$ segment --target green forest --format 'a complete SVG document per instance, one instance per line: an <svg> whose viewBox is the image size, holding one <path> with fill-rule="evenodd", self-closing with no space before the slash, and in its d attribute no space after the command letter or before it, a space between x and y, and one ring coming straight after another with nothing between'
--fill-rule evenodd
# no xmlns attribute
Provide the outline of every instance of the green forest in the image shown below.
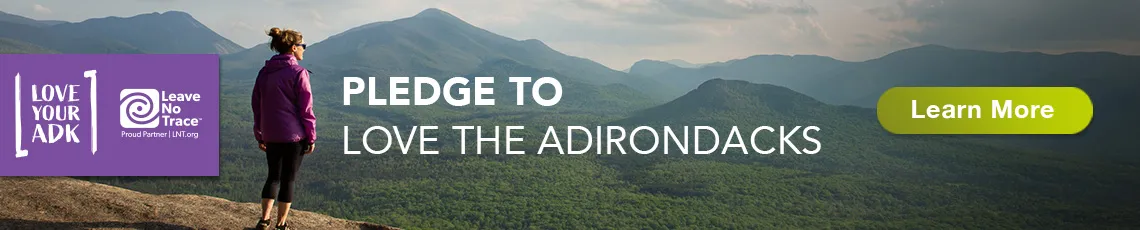
<svg viewBox="0 0 1140 230"><path fill-rule="evenodd" d="M318 151L305 159L295 207L350 219L389 224L410 229L636 229L718 228L730 229L811 228L1126 228L1135 224L1138 198L1133 192L1140 184L1135 166L1079 154L1024 150L1018 146L949 136L893 136L880 129L870 109L828 105L782 87L712 79L690 93L662 105L644 108L621 106L597 109L588 105L610 104L604 95L578 96L582 106L560 105L553 109L506 105L487 108L438 106L396 107L340 106L339 92L318 93L319 136ZM528 127L522 149L536 150L546 126L582 125L660 126L669 125L749 126L811 124L820 126L819 136L825 150L813 155L775 154L649 155L532 155L459 155L455 145L432 146L444 150L440 155L400 154L394 151L384 154L342 155L342 127L437 125L519 125ZM265 171L264 158L249 133L248 89L237 79L225 78L228 83L223 97L222 172L218 178L87 178L150 193L185 193L211 195L242 202L256 202ZM439 131L440 143L458 143L452 131ZM757 143L774 147L776 139L761 139ZM359 136L349 136L349 143L359 143ZM566 87L568 93L589 87Z"/></svg>

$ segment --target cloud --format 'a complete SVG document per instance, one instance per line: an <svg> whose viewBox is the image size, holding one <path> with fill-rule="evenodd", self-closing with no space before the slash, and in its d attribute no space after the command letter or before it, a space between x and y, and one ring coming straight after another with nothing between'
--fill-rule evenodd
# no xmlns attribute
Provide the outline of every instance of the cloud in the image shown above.
<svg viewBox="0 0 1140 230"><path fill-rule="evenodd" d="M232 30L243 32L261 31L261 29L255 28L244 21L234 21L236 22L232 22L229 26L229 29Z"/></svg>
<svg viewBox="0 0 1140 230"><path fill-rule="evenodd" d="M529 31L516 33L536 37L552 43L566 42L645 47L690 46L726 39L736 42L776 42L769 39L778 39L780 43L809 43L813 45L824 45L830 43L831 38L821 24L811 17L819 12L815 7L801 1L775 0L722 0L700 1L670 0L571 0L560 5L552 4L550 8L563 9L540 14L532 14L514 28L529 28ZM766 18L762 16L777 16L777 18ZM558 28L548 30L534 28ZM496 31L516 32L500 29ZM759 33L761 37L752 36Z"/></svg>
<svg viewBox="0 0 1140 230"><path fill-rule="evenodd" d="M49 8L39 4L34 4L33 7L33 11L37 13L44 14L51 14L52 12L53 11Z"/></svg>
<svg viewBox="0 0 1140 230"><path fill-rule="evenodd" d="M310 15L313 20L319 21L323 21L323 17L320 13L315 10L310 10Z"/></svg>
<svg viewBox="0 0 1140 230"><path fill-rule="evenodd" d="M546 42L584 42L611 45L624 45L649 46L696 42L706 39L702 34L694 33L692 29L671 27L635 26L607 23L603 21L596 21L566 18L554 15L533 15L526 20L515 26L504 27L497 30L509 34L528 34L528 37L539 38ZM534 29L536 28L553 28L551 29Z"/></svg>
<svg viewBox="0 0 1140 230"><path fill-rule="evenodd" d="M513 26L521 24L524 19L515 16L503 15L487 15L483 20L485 24L492 26Z"/></svg>
<svg viewBox="0 0 1140 230"><path fill-rule="evenodd" d="M830 44L831 39L826 30L817 22L810 17L786 17L788 22L782 33L785 41L800 41L812 45L817 45L821 46Z"/></svg>
<svg viewBox="0 0 1140 230"><path fill-rule="evenodd" d="M710 25L702 27L702 31L707 34L714 37L727 37L732 36L737 34L738 32L737 28L731 24L726 25Z"/></svg>
<svg viewBox="0 0 1140 230"><path fill-rule="evenodd" d="M327 29L331 28L325 23L324 18L318 11L314 9L315 10L309 10L309 15L310 19L314 25L321 29Z"/></svg>
<svg viewBox="0 0 1140 230"><path fill-rule="evenodd" d="M717 0L699 1L677 0L572 0L571 2L579 8L597 11L618 20L641 24L681 24L713 20L735 20L746 19L754 16L775 14L788 15L813 15L818 13L816 8L801 1L757 0Z"/></svg>
<svg viewBox="0 0 1140 230"><path fill-rule="evenodd" d="M903 19L902 13L900 11L897 7L885 6L881 6L883 7L878 7L870 8L863 11L867 13L876 16L879 20L891 22L898 21Z"/></svg>
<svg viewBox="0 0 1140 230"><path fill-rule="evenodd" d="M1103 50L1111 44L1140 42L1140 1L1127 0L1071 1L1043 1L1021 0L983 1L920 0L898 1L891 6L866 10L881 20L891 22L907 22L917 24L915 28L896 33L909 41L928 44L941 44L959 47L998 50L1045 50L1060 49L1083 50Z"/></svg>
<svg viewBox="0 0 1140 230"><path fill-rule="evenodd" d="M857 40L848 44L853 47L860 48L883 49L894 50L916 46L914 43L900 36L893 34L878 35L865 33L854 34L854 36Z"/></svg>

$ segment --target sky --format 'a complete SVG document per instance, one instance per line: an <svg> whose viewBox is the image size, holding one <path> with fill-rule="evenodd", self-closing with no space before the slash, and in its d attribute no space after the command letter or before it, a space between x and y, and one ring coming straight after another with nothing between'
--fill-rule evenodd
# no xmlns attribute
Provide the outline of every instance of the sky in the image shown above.
<svg viewBox="0 0 1140 230"><path fill-rule="evenodd" d="M41 20L79 21L110 16L128 17L140 14L175 10L187 12L218 33L247 48L268 41L265 31L272 27L292 28L303 32L308 43L314 43L351 28L373 22L410 17L427 8L437 8L453 14L471 24L518 40L537 39L566 54L587 58L618 70L625 69L640 59L670 60L680 59L695 63L717 62L764 54L807 54L828 56L847 61L860 61L876 58L893 51L925 44L935 44L958 48L998 51L1036 51L1050 53L1081 51L1104 51L1140 55L1140 12L1140 0L1069 1L1065 0L1012 0L990 1L960 0L639 0L270 0L111 0L89 1L61 0L0 0L0 11Z"/></svg>

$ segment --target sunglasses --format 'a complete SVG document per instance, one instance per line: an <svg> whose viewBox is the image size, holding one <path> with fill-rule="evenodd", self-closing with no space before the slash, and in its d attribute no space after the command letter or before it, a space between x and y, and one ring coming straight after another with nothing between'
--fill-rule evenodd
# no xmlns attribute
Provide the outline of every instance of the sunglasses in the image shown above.
<svg viewBox="0 0 1140 230"><path fill-rule="evenodd" d="M299 46L303 48L301 49L307 49L307 44L301 43L303 44L298 44L295 46Z"/></svg>

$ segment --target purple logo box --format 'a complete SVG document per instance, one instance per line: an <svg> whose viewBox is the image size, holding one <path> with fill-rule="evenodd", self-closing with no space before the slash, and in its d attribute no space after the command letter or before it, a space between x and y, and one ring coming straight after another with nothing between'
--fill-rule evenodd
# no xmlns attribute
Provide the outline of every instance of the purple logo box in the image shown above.
<svg viewBox="0 0 1140 230"><path fill-rule="evenodd" d="M219 176L219 60L217 55L181 54L140 55L102 54L0 54L0 121L0 176Z"/></svg>

